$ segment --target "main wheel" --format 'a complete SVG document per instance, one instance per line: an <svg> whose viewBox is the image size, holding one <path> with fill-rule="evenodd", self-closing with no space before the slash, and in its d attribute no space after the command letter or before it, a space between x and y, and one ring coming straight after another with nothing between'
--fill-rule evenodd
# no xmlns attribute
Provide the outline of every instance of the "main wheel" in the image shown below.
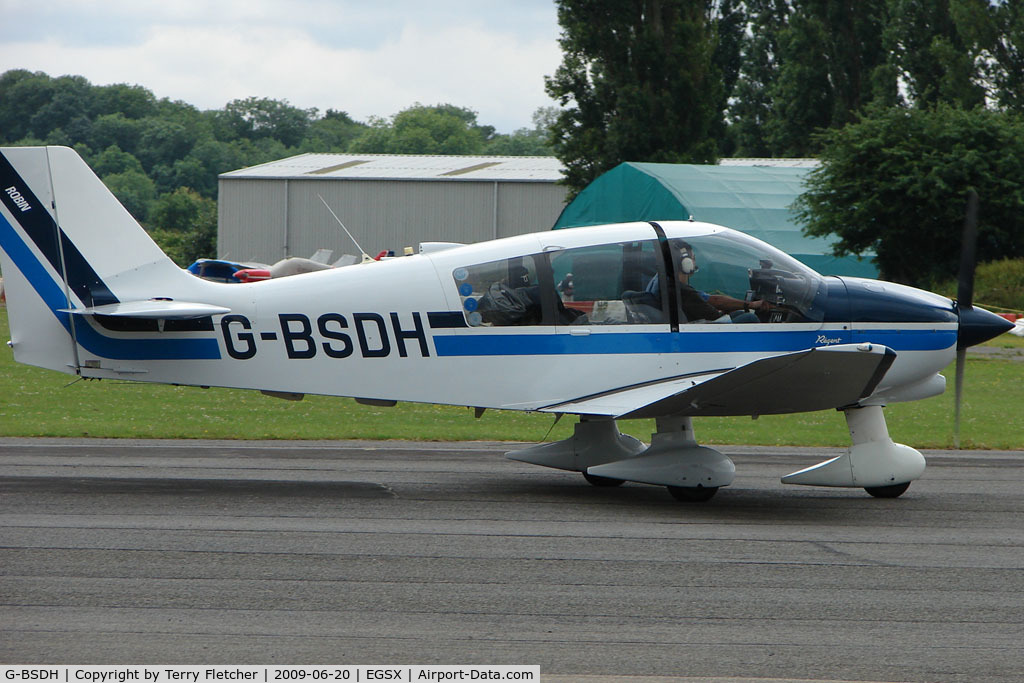
<svg viewBox="0 0 1024 683"><path fill-rule="evenodd" d="M681 502L705 502L711 499L718 490L718 487L689 487L667 486L668 491L672 497Z"/></svg>
<svg viewBox="0 0 1024 683"><path fill-rule="evenodd" d="M624 480L594 475L584 472L583 476L587 482L594 486L601 487L615 487L623 484Z"/></svg>
<svg viewBox="0 0 1024 683"><path fill-rule="evenodd" d="M865 487L865 491L871 495L878 498L896 498L903 494L909 487L910 481L906 483L875 487Z"/></svg>

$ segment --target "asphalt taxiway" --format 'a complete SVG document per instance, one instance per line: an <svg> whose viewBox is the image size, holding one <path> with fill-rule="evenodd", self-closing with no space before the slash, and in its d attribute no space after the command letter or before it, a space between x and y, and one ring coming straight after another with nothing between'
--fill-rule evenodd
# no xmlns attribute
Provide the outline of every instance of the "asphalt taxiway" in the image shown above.
<svg viewBox="0 0 1024 683"><path fill-rule="evenodd" d="M611 489L589 487L579 476L501 458L509 444L480 443L163 441L0 439L0 662L64 664L322 664L539 664L544 680L786 679L791 680L1020 681L1024 662L1024 452L926 452L928 470L899 500L873 499L862 491L783 486L778 477L839 451L722 447L737 462L737 481L706 504L679 504L660 487L631 484Z"/></svg>

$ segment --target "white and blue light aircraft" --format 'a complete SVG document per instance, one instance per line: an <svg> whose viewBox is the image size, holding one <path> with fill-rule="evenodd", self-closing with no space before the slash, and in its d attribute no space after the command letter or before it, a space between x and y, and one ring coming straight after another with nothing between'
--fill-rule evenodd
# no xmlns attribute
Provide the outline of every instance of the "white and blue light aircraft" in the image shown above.
<svg viewBox="0 0 1024 683"><path fill-rule="evenodd" d="M74 151L57 146L0 149L0 254L16 361L89 378L255 389L287 399L309 394L346 396L376 404L410 401L581 416L572 438L509 453L513 459L582 473L595 486L630 481L666 486L678 500L704 501L732 482L736 468L728 456L695 442L692 417L758 415L837 409L846 415L853 444L843 455L783 477L784 483L863 488L878 497L897 497L925 470L925 460L917 450L891 441L883 414L885 404L931 397L944 391L943 370L961 349L999 334L1012 325L985 310L906 286L857 278L823 277L766 243L726 228L694 221L651 221L538 233L465 246L437 245L416 255L237 286L206 281L181 270L161 251ZM619 432L617 419L656 418L656 430L649 445Z"/></svg>

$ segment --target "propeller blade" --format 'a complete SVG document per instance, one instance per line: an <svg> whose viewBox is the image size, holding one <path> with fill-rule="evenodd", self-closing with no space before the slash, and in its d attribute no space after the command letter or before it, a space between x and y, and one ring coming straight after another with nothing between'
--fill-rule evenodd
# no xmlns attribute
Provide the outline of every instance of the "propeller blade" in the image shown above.
<svg viewBox="0 0 1024 683"><path fill-rule="evenodd" d="M957 350L955 370L955 397L953 445L956 450L960 450L960 425L963 385L964 372L966 356L966 347L958 346Z"/></svg>
<svg viewBox="0 0 1024 683"><path fill-rule="evenodd" d="M970 309L973 305L973 295L976 260L977 224L979 198L977 192L972 189L968 192L968 198L963 230L960 265L957 294L958 307L962 309Z"/></svg>
<svg viewBox="0 0 1024 683"><path fill-rule="evenodd" d="M963 231L957 294L957 306L961 326L963 322L963 314L973 308L973 295L976 260L977 221L979 197L975 190L971 189L968 194ZM958 339L955 372L955 390L954 431L953 440L955 449L960 450L960 423L967 344L962 342L962 335L958 333Z"/></svg>

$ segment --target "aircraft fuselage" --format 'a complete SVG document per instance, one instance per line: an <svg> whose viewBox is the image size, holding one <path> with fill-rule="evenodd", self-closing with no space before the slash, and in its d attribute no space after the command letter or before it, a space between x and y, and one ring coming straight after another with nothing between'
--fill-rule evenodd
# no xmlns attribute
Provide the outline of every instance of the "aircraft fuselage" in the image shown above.
<svg viewBox="0 0 1024 683"><path fill-rule="evenodd" d="M94 320L96 347L83 344L81 373L88 377L123 377L151 381L249 388L257 376L263 389L280 392L346 395L384 400L415 401L530 410L619 387L685 375L699 376L775 354L831 345L873 343L891 347L898 356L877 391L927 380L953 361L958 324L951 300L890 283L825 277L810 283L802 313L779 306L789 319L740 323L675 321L666 313L663 320L629 320L620 299L576 299L548 305L590 312L573 320L558 319L556 312L522 324L494 324L472 319L473 298L460 293L459 271L486 264L535 259L536 288L558 297L549 258L596 246L605 250L601 264L622 267L617 245L626 245L668 282L655 228L645 223L538 234L245 285L223 285L194 278L176 298L216 302L231 309L231 313L204 323L205 329L143 333L106 329ZM714 235L726 248L737 233L697 223L663 223L666 238L699 242L700 235ZM130 358L119 359L115 341L142 337L157 341L143 373L134 372ZM184 377L178 346L187 340L199 346ZM882 317L869 303L875 298L886 303ZM575 291L585 289L587 274L577 274ZM604 319L595 320L594 306L604 303ZM621 285L622 272L614 274L614 288Z"/></svg>

